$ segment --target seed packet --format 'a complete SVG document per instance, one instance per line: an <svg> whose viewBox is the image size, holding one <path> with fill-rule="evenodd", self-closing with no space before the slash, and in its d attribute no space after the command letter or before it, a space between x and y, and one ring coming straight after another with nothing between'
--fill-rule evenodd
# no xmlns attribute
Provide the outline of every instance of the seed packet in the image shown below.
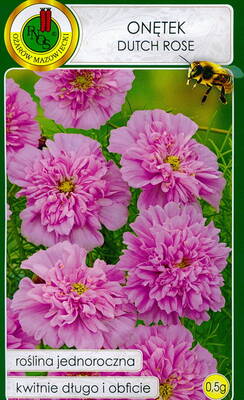
<svg viewBox="0 0 244 400"><path fill-rule="evenodd" d="M82 4L77 1L70 4L53 0L30 0L20 3L6 5L4 27L2 82L4 137L2 144L4 157L2 204L5 209L5 229L2 233L5 251L2 286L4 314L2 332L5 354L3 361L2 397L9 400L28 399L142 399L173 400L242 399L240 382L241 340L234 342L240 321L238 310L241 296L241 275L234 285L241 253L241 185L237 183L241 173L241 88L243 84L242 57L239 47L241 23L241 5L230 4ZM233 264L234 235L235 239L235 268ZM233 140L235 134L235 158Z"/></svg>

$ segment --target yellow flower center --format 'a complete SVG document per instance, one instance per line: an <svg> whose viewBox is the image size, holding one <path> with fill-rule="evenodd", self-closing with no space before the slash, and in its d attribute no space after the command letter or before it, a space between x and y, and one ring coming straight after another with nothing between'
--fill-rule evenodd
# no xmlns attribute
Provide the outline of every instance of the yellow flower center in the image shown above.
<svg viewBox="0 0 244 400"><path fill-rule="evenodd" d="M185 259L183 259L180 263L176 264L175 267L182 268L184 268L190 265L189 261Z"/></svg>
<svg viewBox="0 0 244 400"><path fill-rule="evenodd" d="M73 184L72 180L64 180L64 181L60 183L58 187L59 191L65 193L69 193L73 191L75 187L74 182Z"/></svg>
<svg viewBox="0 0 244 400"><path fill-rule="evenodd" d="M164 160L165 163L169 163L174 171L178 171L180 167L180 161L179 157L175 156L171 155L173 156L167 156Z"/></svg>
<svg viewBox="0 0 244 400"><path fill-rule="evenodd" d="M158 396L157 400L169 400L173 393L173 388L171 384L166 382L162 384L160 384L159 393L159 398Z"/></svg>
<svg viewBox="0 0 244 400"><path fill-rule="evenodd" d="M88 89L93 86L94 82L94 73L90 71L83 71L81 75L78 75L74 81L73 80L72 85L77 89L86 91Z"/></svg>
<svg viewBox="0 0 244 400"><path fill-rule="evenodd" d="M72 289L71 290L72 292L76 292L79 295L81 295L88 290L88 286L87 288L84 284L80 283L75 283L71 285Z"/></svg>

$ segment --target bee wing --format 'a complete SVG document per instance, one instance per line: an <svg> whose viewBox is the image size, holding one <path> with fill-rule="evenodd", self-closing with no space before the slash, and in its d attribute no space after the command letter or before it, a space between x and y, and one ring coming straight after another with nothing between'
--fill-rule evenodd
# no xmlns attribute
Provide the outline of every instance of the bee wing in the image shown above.
<svg viewBox="0 0 244 400"><path fill-rule="evenodd" d="M230 70L230 71L234 77L235 78L243 78L244 76L244 74L242 70L238 67L234 65L230 65L232 66L228 66L228 70Z"/></svg>

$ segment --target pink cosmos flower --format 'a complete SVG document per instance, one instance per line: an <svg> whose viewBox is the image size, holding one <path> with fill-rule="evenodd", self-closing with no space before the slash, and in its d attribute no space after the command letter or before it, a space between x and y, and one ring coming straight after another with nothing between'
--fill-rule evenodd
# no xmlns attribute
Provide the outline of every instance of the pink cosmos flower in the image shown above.
<svg viewBox="0 0 244 400"><path fill-rule="evenodd" d="M53 141L47 139L46 146L42 151L31 146L27 146L15 155L9 167L9 180L23 188L16 196L27 196L27 208L19 214L22 219L22 234L30 241L38 245L50 246L60 241L68 240L90 250L103 244L103 235L99 232L102 224L111 230L116 230L122 227L126 222L128 214L127 206L130 200L130 194L128 186L122 179L119 168L111 161L106 161L101 151L99 143L83 135L71 134L56 134Z"/></svg>
<svg viewBox="0 0 244 400"><path fill-rule="evenodd" d="M40 278L41 282L36 284L28 278L23 278L20 283L18 291L14 294L13 308L19 315L19 321L24 331L29 335L34 336L36 340L42 340L47 345L58 348L65 344L69 347L84 348L82 349L113 348L123 345L130 331L135 325L136 316L133 306L129 304L124 287L118 282L123 282L123 275L117 268L107 265L104 261L96 260L92 269L85 265L86 251L75 244L71 244L66 241L57 244L44 251L39 251L22 263L22 268L31 270Z"/></svg>
<svg viewBox="0 0 244 400"><path fill-rule="evenodd" d="M192 120L182 114L174 115L161 110L134 112L128 123L127 127L122 127L111 131L109 151L121 154L122 174L124 180L128 182L131 187L143 189L138 201L139 208L147 208L151 205L163 205L170 201L189 203L200 197L210 203L213 207L218 208L225 182L222 173L218 171L217 157L205 146L198 143L192 138L198 127Z"/></svg>
<svg viewBox="0 0 244 400"><path fill-rule="evenodd" d="M19 322L18 313L17 313L13 311L11 306L12 302L13 301L8 298L7 299L7 345L8 349L28 349L35 348L35 346L39 343L31 336L26 334L22 329Z"/></svg>
<svg viewBox="0 0 244 400"><path fill-rule="evenodd" d="M54 120L56 123L61 124L66 128L93 129L97 129L113 116L113 115L121 110L121 107L124 102L127 91L131 89L132 83L134 79L133 71L124 69L110 70L94 69L96 70L80 69L65 70L57 70L39 73L41 79L35 84L35 94L40 97L42 106L46 117Z"/></svg>
<svg viewBox="0 0 244 400"><path fill-rule="evenodd" d="M124 375L155 376L159 379L160 384L158 400L207 400L202 390L202 385L204 380L208 375L216 372L216 361L208 351L199 344L192 348L193 342L193 338L190 332L181 325L174 325L167 327L166 326L150 327L140 326L134 329L134 333L129 337L125 347L132 348L141 350L143 354L143 369L136 374L128 373ZM123 375L118 373L114 375Z"/></svg>
<svg viewBox="0 0 244 400"><path fill-rule="evenodd" d="M40 135L40 130L37 121L34 119L37 114L37 108L36 104L32 99L29 93L20 88L12 79L7 79L6 82L6 140L8 163L11 159L12 155L19 151L21 149L27 144L37 147Z"/></svg>
<svg viewBox="0 0 244 400"><path fill-rule="evenodd" d="M223 307L225 302L220 289L223 284L223 278L220 272L226 267L226 260L230 250L224 243L219 243L218 231L212 222L205 227L205 221L198 207L191 205L180 206L176 203L170 201L163 209L159 206L152 206L147 210L143 210L135 222L131 225L136 235L128 232L124 234L124 241L128 248L121 257L118 265L121 269L129 271L129 276L126 289L130 301L134 303L139 313L139 318L148 323L161 321L171 324L177 324L179 317L185 317L195 320L197 324L209 320L208 310L218 311Z"/></svg>

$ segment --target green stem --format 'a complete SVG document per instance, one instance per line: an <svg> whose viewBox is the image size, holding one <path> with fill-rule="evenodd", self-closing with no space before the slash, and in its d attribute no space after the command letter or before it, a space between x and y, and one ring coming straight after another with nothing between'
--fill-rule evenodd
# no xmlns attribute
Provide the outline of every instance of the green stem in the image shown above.
<svg viewBox="0 0 244 400"><path fill-rule="evenodd" d="M228 319L232 319L232 316L230 312L229 312L224 308L221 310L230 318Z"/></svg>
<svg viewBox="0 0 244 400"><path fill-rule="evenodd" d="M114 129L120 128L114 124L110 122L108 122L107 125L109 125L114 128L116 128Z"/></svg>
<svg viewBox="0 0 244 400"><path fill-rule="evenodd" d="M215 132L213 133L229 134L230 132L229 130L225 130L217 128L210 128L203 126L199 126L199 130L206 131Z"/></svg>
<svg viewBox="0 0 244 400"><path fill-rule="evenodd" d="M65 131L62 125L58 124L56 124L56 125L59 130L59 131L64 133Z"/></svg>
<svg viewBox="0 0 244 400"><path fill-rule="evenodd" d="M93 256L92 252L89 252L87 255L87 263L88 267L93 267L94 259L93 261Z"/></svg>

